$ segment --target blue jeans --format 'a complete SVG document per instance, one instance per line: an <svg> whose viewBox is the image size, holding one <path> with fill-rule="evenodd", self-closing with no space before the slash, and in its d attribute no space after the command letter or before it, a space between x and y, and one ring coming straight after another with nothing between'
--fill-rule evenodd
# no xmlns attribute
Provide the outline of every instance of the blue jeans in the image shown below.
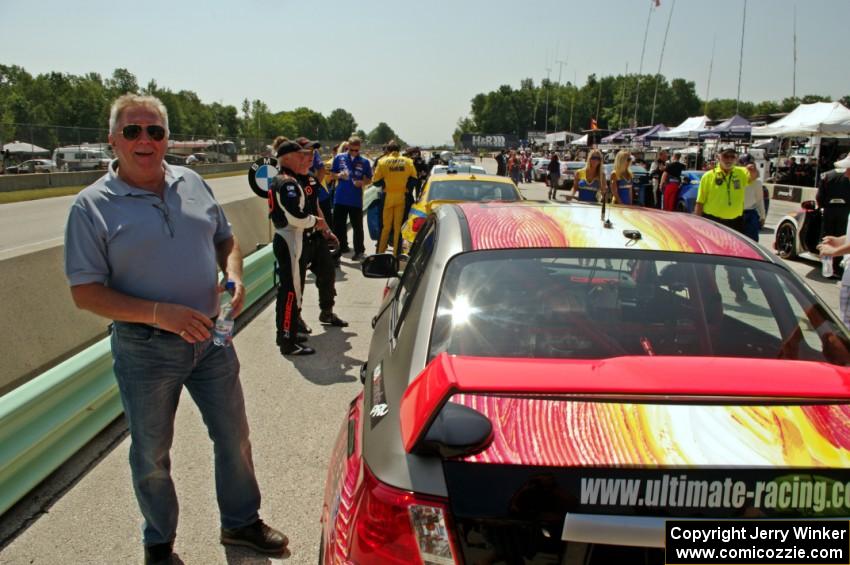
<svg viewBox="0 0 850 565"><path fill-rule="evenodd" d="M743 211L743 233L750 238L757 242L759 241L759 236L761 224L760 223L760 218L757 210L753 209L749 209Z"/></svg>
<svg viewBox="0 0 850 565"><path fill-rule="evenodd" d="M129 458L135 493L145 521L143 535L145 545L171 542L175 538L178 516L178 503L171 475L169 451L172 444L175 414L182 389L186 387L200 411L214 445L215 481L222 528L237 528L253 523L258 517L260 494L254 472L248 426L239 374L239 362L233 347L216 347L211 340L191 345L177 335L145 325L115 322L111 339L114 368L131 435L131 444Z"/></svg>

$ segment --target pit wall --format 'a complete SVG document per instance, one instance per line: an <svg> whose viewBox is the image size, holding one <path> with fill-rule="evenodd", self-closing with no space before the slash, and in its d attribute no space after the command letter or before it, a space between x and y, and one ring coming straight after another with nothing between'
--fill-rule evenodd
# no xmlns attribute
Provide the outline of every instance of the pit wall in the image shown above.
<svg viewBox="0 0 850 565"><path fill-rule="evenodd" d="M91 171L68 172L0 175L0 192L8 192L20 190L46 188L52 188L89 185L105 174L103 170L94 170ZM236 163L228 163L201 165L190 167L203 176L209 174L228 172L246 171L252 163L238 162Z"/></svg>
<svg viewBox="0 0 850 565"><path fill-rule="evenodd" d="M3 283L0 287L0 302L6 305L6 318L9 325L0 344L0 395L26 382L52 366L70 357L105 336L109 321L76 308L72 300L63 267L64 246L59 245L32 253L0 260L0 270L3 274ZM259 198L252 197L222 205L245 255L251 254L258 245L270 242L272 234L267 217L267 204ZM82 173L61 173L77 175Z"/></svg>

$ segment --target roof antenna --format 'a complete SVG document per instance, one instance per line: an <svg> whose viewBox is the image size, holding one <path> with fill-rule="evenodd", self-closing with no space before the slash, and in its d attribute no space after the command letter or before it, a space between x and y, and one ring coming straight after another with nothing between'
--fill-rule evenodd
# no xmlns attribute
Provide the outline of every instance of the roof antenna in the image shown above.
<svg viewBox="0 0 850 565"><path fill-rule="evenodd" d="M607 229L612 229L613 225L610 219L610 209L606 217L606 205L608 198L606 191L602 191L602 198L601 219L603 222L603 227Z"/></svg>

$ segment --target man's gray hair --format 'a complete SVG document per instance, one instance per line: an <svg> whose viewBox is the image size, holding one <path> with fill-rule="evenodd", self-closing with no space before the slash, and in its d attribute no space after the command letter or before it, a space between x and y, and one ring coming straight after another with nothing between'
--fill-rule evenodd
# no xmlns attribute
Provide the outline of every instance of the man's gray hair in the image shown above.
<svg viewBox="0 0 850 565"><path fill-rule="evenodd" d="M167 109L160 99L154 96L148 95L141 95L132 93L128 93L121 96L114 101L111 107L109 121L109 132L115 134L118 132L118 122L122 113L128 108L135 107L141 107L149 109L160 115L167 135L170 135Z"/></svg>

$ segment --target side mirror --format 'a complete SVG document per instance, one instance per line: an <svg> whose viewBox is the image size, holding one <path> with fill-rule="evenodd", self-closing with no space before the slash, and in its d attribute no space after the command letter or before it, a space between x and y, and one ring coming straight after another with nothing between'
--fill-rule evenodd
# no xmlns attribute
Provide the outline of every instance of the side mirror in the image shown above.
<svg viewBox="0 0 850 565"><path fill-rule="evenodd" d="M804 210L813 211L817 209L817 205L816 201L812 200L806 200L801 203L801 208Z"/></svg>
<svg viewBox="0 0 850 565"><path fill-rule="evenodd" d="M384 253L367 256L361 264L361 270L364 276L368 278L391 278L399 276L399 262L397 257L390 253Z"/></svg>

